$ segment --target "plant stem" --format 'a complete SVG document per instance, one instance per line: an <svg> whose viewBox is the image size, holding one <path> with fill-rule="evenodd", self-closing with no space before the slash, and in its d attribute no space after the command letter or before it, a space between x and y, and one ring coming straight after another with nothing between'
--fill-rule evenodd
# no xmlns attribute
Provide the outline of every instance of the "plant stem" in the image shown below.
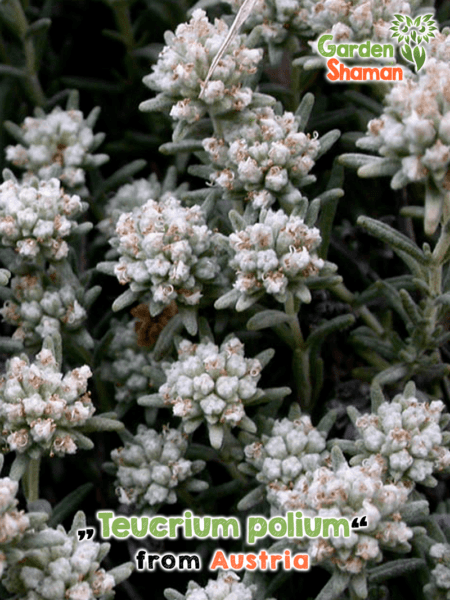
<svg viewBox="0 0 450 600"><path fill-rule="evenodd" d="M28 463L24 478L24 492L28 503L38 500L39 496L39 478L40 464L41 460L40 457L36 459L30 459Z"/></svg>
<svg viewBox="0 0 450 600"><path fill-rule="evenodd" d="M297 391L297 400L302 409L308 411L312 409L312 387L310 379L310 365L309 348L306 347L302 333L295 304L295 300L292 294L289 294L285 304L285 313L291 317L288 324L293 334L296 343L295 344L293 360L293 373Z"/></svg>
<svg viewBox="0 0 450 600"><path fill-rule="evenodd" d="M379 335L384 335L384 328L372 312L364 305L354 309L356 314L372 329ZM353 306L356 300L355 296L343 283L339 283L331 288L331 290L337 297Z"/></svg>

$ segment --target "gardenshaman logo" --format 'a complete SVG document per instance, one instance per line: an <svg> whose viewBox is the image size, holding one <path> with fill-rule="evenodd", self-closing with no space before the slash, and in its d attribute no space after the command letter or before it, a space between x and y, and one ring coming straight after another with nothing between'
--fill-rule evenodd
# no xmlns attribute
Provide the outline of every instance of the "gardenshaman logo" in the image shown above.
<svg viewBox="0 0 450 600"><path fill-rule="evenodd" d="M432 14L422 15L419 16L413 21L409 16L399 15L395 15L396 20L392 21L392 25L390 29L393 33L391 37L398 38L398 42L405 42L401 50L402 55L407 61L415 63L417 72L421 69L425 62L426 56L425 50L419 46L424 41L428 43L435 36L435 31L437 31L437 27ZM414 46L412 50L411 44Z"/></svg>
<svg viewBox="0 0 450 600"><path fill-rule="evenodd" d="M333 82L357 81L361 82L370 81L403 81L403 67L395 65L395 49L393 44L385 44L373 43L369 40L361 43L342 43L337 45L330 43L334 37L329 34L324 34L318 39L317 48L320 55L328 59L327 64L328 71L326 77ZM424 65L426 57L426 51L419 46L423 42L429 42L435 35L437 28L431 14L421 15L414 20L408 16L396 14L390 30L399 43L403 42L401 49L402 55L406 60L415 64L417 72ZM375 58L384 61L390 61L394 66L381 65L365 66L354 65L349 67L338 58L361 59Z"/></svg>

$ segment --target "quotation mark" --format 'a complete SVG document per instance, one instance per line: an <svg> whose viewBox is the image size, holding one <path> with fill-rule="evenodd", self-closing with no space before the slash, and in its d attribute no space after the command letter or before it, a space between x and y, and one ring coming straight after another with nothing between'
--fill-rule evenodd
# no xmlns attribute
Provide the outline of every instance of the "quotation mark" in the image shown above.
<svg viewBox="0 0 450 600"><path fill-rule="evenodd" d="M365 515L361 517L354 517L352 521L351 527L354 529L362 527L367 527L368 525L366 516Z"/></svg>
<svg viewBox="0 0 450 600"><path fill-rule="evenodd" d="M77 530L77 533L79 541L81 541L85 539L90 540L94 537L95 532L95 528L87 528L85 529L81 529Z"/></svg>

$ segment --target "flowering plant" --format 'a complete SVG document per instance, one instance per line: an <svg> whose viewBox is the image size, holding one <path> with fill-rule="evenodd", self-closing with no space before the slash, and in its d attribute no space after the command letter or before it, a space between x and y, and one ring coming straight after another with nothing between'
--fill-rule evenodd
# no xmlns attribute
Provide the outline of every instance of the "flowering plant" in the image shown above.
<svg viewBox="0 0 450 600"><path fill-rule="evenodd" d="M450 541L448 537L450 450L449 310L450 302L450 30L438 28L449 16L444 2L420 0L151 0L60 1L0 0L0 112L6 129L0 137L4 167L0 191L0 466L0 600L144 599L151 584L155 597L171 600L250 600L261 598L336 600L377 599L415 594L416 599L449 597ZM371 46L375 60L380 43L393 45L402 80L330 84L314 51L322 34L330 35L341 59L349 45Z"/></svg>

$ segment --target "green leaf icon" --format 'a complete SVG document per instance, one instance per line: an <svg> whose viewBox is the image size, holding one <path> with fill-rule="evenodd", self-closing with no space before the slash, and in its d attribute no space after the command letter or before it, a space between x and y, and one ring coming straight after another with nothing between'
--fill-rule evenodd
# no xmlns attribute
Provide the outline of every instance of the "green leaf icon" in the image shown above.
<svg viewBox="0 0 450 600"><path fill-rule="evenodd" d="M415 62L413 57L411 47L407 44L405 44L401 49L401 51L405 59L410 62Z"/></svg>
<svg viewBox="0 0 450 600"><path fill-rule="evenodd" d="M417 45L414 49L413 55L414 57L414 61L416 65L417 72L421 69L425 61L426 57L426 53L424 49L418 46Z"/></svg>

